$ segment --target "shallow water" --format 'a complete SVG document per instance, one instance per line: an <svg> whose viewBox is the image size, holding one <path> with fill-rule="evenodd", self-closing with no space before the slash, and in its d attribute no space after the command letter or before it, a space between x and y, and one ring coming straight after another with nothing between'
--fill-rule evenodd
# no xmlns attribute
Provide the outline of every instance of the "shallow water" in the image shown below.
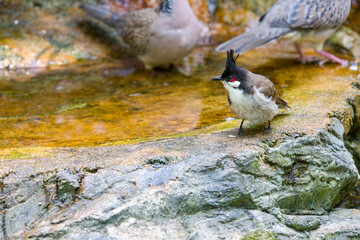
<svg viewBox="0 0 360 240"><path fill-rule="evenodd" d="M1 135L0 148L35 146L86 146L117 141L161 136L186 132L191 130L223 121L230 113L226 105L223 89L218 85L212 83L208 80L212 75L206 73L206 69L202 69L189 79L176 71L162 71L154 75L150 71L136 70L132 67L125 67L120 64L100 64L102 65L80 66L52 71L47 71L32 77L20 75L14 77L9 73L0 80L1 97L0 102L0 127Z"/></svg>
<svg viewBox="0 0 360 240"><path fill-rule="evenodd" d="M191 76L187 77L175 70L163 71L154 74L148 71L135 68L131 61L101 64L71 66L54 70L49 70L26 74L3 72L0 82L0 130L1 134L0 143L0 148L26 147L33 146L92 146L117 142L124 143L137 139L144 139L184 133L207 126L224 121L229 117L234 117L227 105L227 97L221 83L208 81L213 77L222 73L225 61L225 54L221 54L210 52L209 60L194 69ZM239 63L243 66L249 68L257 73L266 75L275 82L280 96L287 100L286 91L296 87L304 81L300 79L308 79L320 75L335 74L342 78L353 74L349 69L341 69L336 65L327 65L324 69L314 64L303 66L299 64L294 53L283 52L271 60L261 55L273 55L276 51L263 49L240 56Z"/></svg>

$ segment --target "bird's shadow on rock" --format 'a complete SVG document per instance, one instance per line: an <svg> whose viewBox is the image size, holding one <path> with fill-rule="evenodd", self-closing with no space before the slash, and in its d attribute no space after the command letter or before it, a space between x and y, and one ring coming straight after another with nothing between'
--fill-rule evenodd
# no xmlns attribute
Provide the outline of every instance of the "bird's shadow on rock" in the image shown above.
<svg viewBox="0 0 360 240"><path fill-rule="evenodd" d="M278 114L273 118L275 119L289 116L292 114L289 112L283 112Z"/></svg>

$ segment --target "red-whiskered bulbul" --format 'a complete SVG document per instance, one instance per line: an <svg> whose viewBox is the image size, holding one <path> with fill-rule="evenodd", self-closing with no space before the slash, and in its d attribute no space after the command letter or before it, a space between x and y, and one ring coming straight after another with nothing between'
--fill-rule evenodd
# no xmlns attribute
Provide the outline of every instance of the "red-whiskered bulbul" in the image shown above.
<svg viewBox="0 0 360 240"><path fill-rule="evenodd" d="M229 92L228 99L230 108L234 114L242 120L242 121L238 131L239 136L244 134L242 129L243 123L246 120L257 124L260 123L268 122L268 127L265 132L266 133L271 132L270 120L278 113L278 108L290 108L285 101L277 96L275 86L269 79L264 76L256 74L236 65L236 61L239 55L234 56L234 52L232 49L227 52L227 57L225 70L220 77L218 76L212 79L213 81L218 80L222 82L225 88Z"/></svg>

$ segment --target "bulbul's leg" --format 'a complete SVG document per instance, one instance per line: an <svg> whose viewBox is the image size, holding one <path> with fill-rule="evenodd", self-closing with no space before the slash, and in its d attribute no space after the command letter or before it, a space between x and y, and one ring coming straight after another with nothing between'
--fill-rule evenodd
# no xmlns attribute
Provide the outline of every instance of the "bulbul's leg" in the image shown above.
<svg viewBox="0 0 360 240"><path fill-rule="evenodd" d="M268 128L263 132L267 133L271 133L271 129L270 120L268 122Z"/></svg>
<svg viewBox="0 0 360 240"><path fill-rule="evenodd" d="M246 120L243 119L238 130L238 135L243 136L244 134L243 129L242 131L243 122Z"/></svg>

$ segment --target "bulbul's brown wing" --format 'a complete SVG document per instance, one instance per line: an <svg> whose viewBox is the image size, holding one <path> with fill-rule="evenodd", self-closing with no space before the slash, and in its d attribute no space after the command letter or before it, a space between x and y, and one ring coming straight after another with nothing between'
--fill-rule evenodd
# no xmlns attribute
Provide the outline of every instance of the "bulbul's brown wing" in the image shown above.
<svg viewBox="0 0 360 240"><path fill-rule="evenodd" d="M290 108L286 102L284 100L277 96L276 88L275 87L273 83L269 79L264 76L255 74L252 74L252 76L250 78L252 82L253 85L262 93L267 97L275 101L276 104L282 107L286 107Z"/></svg>
<svg viewBox="0 0 360 240"><path fill-rule="evenodd" d="M264 76L256 74L251 74L251 76L249 76L249 79L256 88L267 97L273 100L275 99L276 95L276 90L274 85L269 79Z"/></svg>

